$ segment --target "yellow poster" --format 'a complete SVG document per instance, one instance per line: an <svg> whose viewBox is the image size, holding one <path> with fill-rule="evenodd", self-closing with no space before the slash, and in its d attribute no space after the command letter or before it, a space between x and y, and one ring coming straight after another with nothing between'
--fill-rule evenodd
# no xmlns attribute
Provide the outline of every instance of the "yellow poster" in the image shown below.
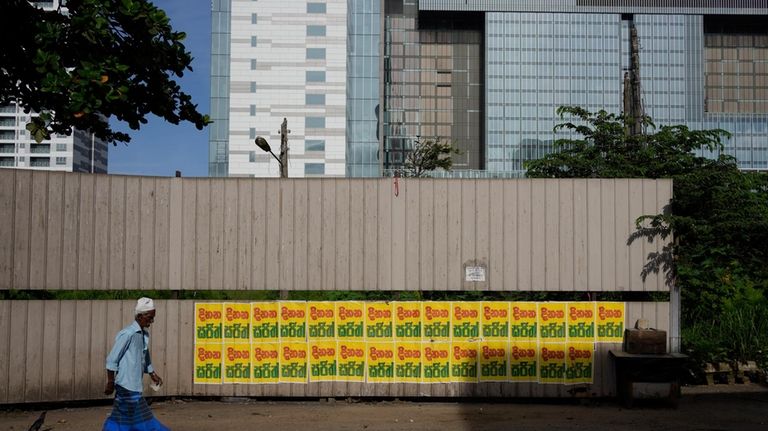
<svg viewBox="0 0 768 431"><path fill-rule="evenodd" d="M596 317L595 315L597 330L597 342L612 342L619 343L623 341L623 335L625 327L625 304L622 302L598 302L596 305Z"/></svg>
<svg viewBox="0 0 768 431"><path fill-rule="evenodd" d="M250 317L249 313L250 305L247 303L224 303L223 308L224 312L223 315L224 319L223 324L224 339L229 342L238 341L250 342Z"/></svg>
<svg viewBox="0 0 768 431"><path fill-rule="evenodd" d="M595 302L573 302L567 304L567 338L569 342L594 342L595 338L595 318L594 314L595 306Z"/></svg>
<svg viewBox="0 0 768 431"><path fill-rule="evenodd" d="M224 343L224 376L223 383L250 383L251 377L250 344L246 342L240 342L236 343Z"/></svg>
<svg viewBox="0 0 768 431"><path fill-rule="evenodd" d="M395 346L393 342L366 342L366 374L367 382L372 383L390 383L394 381L394 376Z"/></svg>
<svg viewBox="0 0 768 431"><path fill-rule="evenodd" d="M279 381L282 383L307 383L307 364L308 360L307 355L307 342L280 342L280 372Z"/></svg>
<svg viewBox="0 0 768 431"><path fill-rule="evenodd" d="M550 383L563 384L565 380L566 358L566 343L541 343L539 346L539 355L538 359L539 365L539 383Z"/></svg>
<svg viewBox="0 0 768 431"><path fill-rule="evenodd" d="M252 362L252 382L257 384L274 383L278 383L279 381L280 347L279 343L253 343L251 348L252 352L251 358Z"/></svg>
<svg viewBox="0 0 768 431"><path fill-rule="evenodd" d="M451 302L422 302L422 313L423 337L425 341L436 340L450 340L451 336Z"/></svg>
<svg viewBox="0 0 768 431"><path fill-rule="evenodd" d="M365 306L366 310L366 336L367 340L375 340L379 339L386 340L393 340L393 316L392 314L393 304L389 302L367 302Z"/></svg>
<svg viewBox="0 0 768 431"><path fill-rule="evenodd" d="M195 303L195 341L203 343L214 342L219 342L223 340L222 327L222 303Z"/></svg>
<svg viewBox="0 0 768 431"><path fill-rule="evenodd" d="M337 363L338 368L336 380L341 381L365 382L366 348L365 342L359 341L339 341L337 344Z"/></svg>
<svg viewBox="0 0 768 431"><path fill-rule="evenodd" d="M309 341L309 365L310 369L309 382L332 381L336 380L337 368L337 350L336 341Z"/></svg>
<svg viewBox="0 0 768 431"><path fill-rule="evenodd" d="M326 339L334 340L336 336L335 325L335 302L310 302L307 307L308 309L308 320L307 324L308 330L308 338L311 340Z"/></svg>
<svg viewBox="0 0 768 431"><path fill-rule="evenodd" d="M537 344L535 340L513 340L510 344L510 380L514 382L534 382L538 381L537 370L538 372L537 361L538 356L537 351Z"/></svg>
<svg viewBox="0 0 768 431"><path fill-rule="evenodd" d="M450 382L450 354L451 346L449 342L422 342L422 355L423 383L446 383Z"/></svg>
<svg viewBox="0 0 768 431"><path fill-rule="evenodd" d="M279 304L276 302L254 302L250 304L251 311L252 342L279 342L278 323Z"/></svg>
<svg viewBox="0 0 768 431"><path fill-rule="evenodd" d="M195 369L194 384L222 384L222 343L216 343L208 344L203 343L195 345Z"/></svg>
<svg viewBox="0 0 768 431"><path fill-rule="evenodd" d="M483 341L478 344L479 348L479 362L480 368L479 381L483 382L496 381L509 381L509 343L505 341Z"/></svg>
<svg viewBox="0 0 768 431"><path fill-rule="evenodd" d="M451 323L453 330L453 339L462 339L479 338L480 334L480 316L481 302L452 302L452 308Z"/></svg>
<svg viewBox="0 0 768 431"><path fill-rule="evenodd" d="M395 336L395 340L416 340L420 341L422 335L421 306L421 302L395 302L394 305L395 310L394 314Z"/></svg>
<svg viewBox="0 0 768 431"><path fill-rule="evenodd" d="M538 305L537 315L538 314L539 337L542 342L565 342L566 338L566 303L562 302L540 302Z"/></svg>
<svg viewBox="0 0 768 431"><path fill-rule="evenodd" d="M478 378L478 342L454 341L451 345L451 382L477 382Z"/></svg>
<svg viewBox="0 0 768 431"><path fill-rule="evenodd" d="M394 383L420 383L422 378L421 342L396 342L395 367Z"/></svg>
<svg viewBox="0 0 768 431"><path fill-rule="evenodd" d="M520 339L537 340L538 334L537 303L533 302L512 302L510 305L510 339Z"/></svg>
<svg viewBox="0 0 768 431"><path fill-rule="evenodd" d="M565 384L588 383L593 383L594 356L594 342L570 343L569 341L568 346L566 360Z"/></svg>
<svg viewBox="0 0 768 431"><path fill-rule="evenodd" d="M281 301L279 304L280 308L279 321L280 338L282 341L301 340L306 340L306 325L307 321L306 314L306 302L300 301Z"/></svg>
<svg viewBox="0 0 768 431"><path fill-rule="evenodd" d="M364 340L364 330L365 318L364 313L365 303L361 301L336 302L336 313L337 337L340 339L347 339Z"/></svg>
<svg viewBox="0 0 768 431"><path fill-rule="evenodd" d="M481 336L485 339L509 339L510 335L509 329L510 321L509 314L510 306L509 302L492 301L482 302L482 315L481 320L482 324L481 331Z"/></svg>

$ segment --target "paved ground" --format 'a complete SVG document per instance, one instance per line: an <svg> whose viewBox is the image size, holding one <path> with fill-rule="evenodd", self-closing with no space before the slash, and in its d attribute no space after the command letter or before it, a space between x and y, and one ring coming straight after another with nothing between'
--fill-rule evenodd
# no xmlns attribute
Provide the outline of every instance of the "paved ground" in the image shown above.
<svg viewBox="0 0 768 431"><path fill-rule="evenodd" d="M377 431L382 430L414 431L547 430L633 431L638 430L711 431L723 430L768 431L768 387L748 384L685 388L678 409L671 409L656 402L646 403L632 409L624 409L613 400L591 400L587 402L564 402L511 400L503 403L468 402L378 401L374 402L318 401L269 401L235 400L231 402L186 400L168 400L153 403L151 407L158 418L174 431L210 431L266 429L283 431L294 430L328 431L347 430ZM99 430L111 407L107 405L61 408L50 407L43 430ZM39 414L39 410L0 410L0 430L27 431Z"/></svg>

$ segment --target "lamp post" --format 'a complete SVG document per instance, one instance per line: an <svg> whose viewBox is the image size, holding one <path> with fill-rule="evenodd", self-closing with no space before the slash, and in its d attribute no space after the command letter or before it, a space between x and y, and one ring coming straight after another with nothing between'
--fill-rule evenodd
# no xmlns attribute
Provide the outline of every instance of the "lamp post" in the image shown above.
<svg viewBox="0 0 768 431"><path fill-rule="evenodd" d="M255 139L255 144L262 150L269 153L278 161L280 168L280 178L288 178L288 160L287 162L288 154L288 135L290 131L287 127L287 118L284 119L278 132L281 138L280 153L279 157L274 153L265 138L258 136Z"/></svg>

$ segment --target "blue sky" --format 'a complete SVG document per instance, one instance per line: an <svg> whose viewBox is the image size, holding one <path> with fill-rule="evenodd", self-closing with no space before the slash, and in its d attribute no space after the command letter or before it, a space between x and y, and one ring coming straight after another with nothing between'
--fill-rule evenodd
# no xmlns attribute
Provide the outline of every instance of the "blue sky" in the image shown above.
<svg viewBox="0 0 768 431"><path fill-rule="evenodd" d="M130 130L126 125L113 122L113 126L130 134L132 139L130 143L109 147L108 172L112 174L174 176L176 170L181 170L183 177L208 176L208 129L198 130L189 123L174 125L156 117L150 117L149 122L138 131ZM184 43L194 58L192 64L193 72L187 72L179 81L183 91L191 95L200 112L209 114L210 71L211 6L209 0L154 0L154 4L165 11L170 18L173 28L177 31L183 31L188 35Z"/></svg>

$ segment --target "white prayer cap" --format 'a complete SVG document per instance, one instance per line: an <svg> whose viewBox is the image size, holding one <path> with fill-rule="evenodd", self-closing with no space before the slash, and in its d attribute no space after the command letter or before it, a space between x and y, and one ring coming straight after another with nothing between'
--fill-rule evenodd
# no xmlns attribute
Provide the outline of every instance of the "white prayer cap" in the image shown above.
<svg viewBox="0 0 768 431"><path fill-rule="evenodd" d="M138 299L135 309L135 314L139 314L154 310L155 310L154 303L152 299L147 297L143 297Z"/></svg>

